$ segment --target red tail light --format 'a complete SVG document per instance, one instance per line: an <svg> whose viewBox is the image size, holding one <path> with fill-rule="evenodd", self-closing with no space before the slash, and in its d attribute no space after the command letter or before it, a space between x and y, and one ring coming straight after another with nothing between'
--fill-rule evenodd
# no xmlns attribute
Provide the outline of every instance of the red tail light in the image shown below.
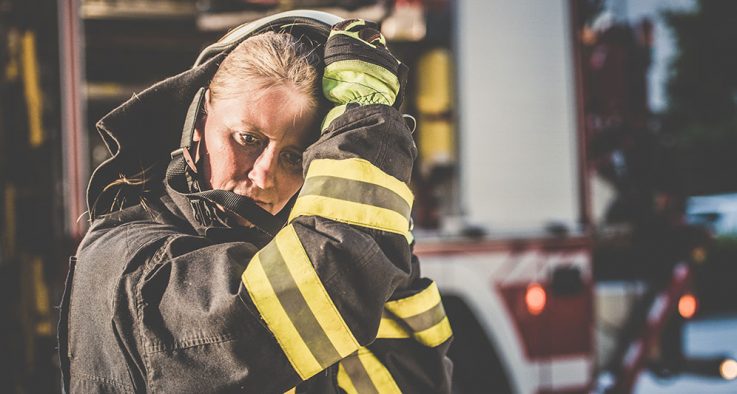
<svg viewBox="0 0 737 394"><path fill-rule="evenodd" d="M538 283L531 283L527 288L525 294L525 301L528 312L533 315L539 315L544 310L547 300L547 295L545 289Z"/></svg>
<svg viewBox="0 0 737 394"><path fill-rule="evenodd" d="M697 310L698 306L698 302L695 296L690 293L686 293L680 297L678 304L678 310L680 315L685 319L691 319L695 314Z"/></svg>

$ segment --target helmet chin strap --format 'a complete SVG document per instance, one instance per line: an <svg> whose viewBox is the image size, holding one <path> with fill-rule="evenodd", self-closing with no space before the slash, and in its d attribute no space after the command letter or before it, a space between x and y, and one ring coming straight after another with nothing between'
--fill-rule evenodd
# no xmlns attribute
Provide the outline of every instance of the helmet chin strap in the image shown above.
<svg viewBox="0 0 737 394"><path fill-rule="evenodd" d="M277 215L273 215L259 206L255 202L248 198L229 191L221 190L208 190L202 191L200 185L200 176L194 159L196 152L192 152L194 131L203 107L206 89L201 87L195 95L186 115L180 147L171 153L171 160L166 172L166 185L173 191L189 199L195 217L202 225L209 226L217 221L219 206L244 218L253 224L259 230L273 237L285 224L294 199Z"/></svg>

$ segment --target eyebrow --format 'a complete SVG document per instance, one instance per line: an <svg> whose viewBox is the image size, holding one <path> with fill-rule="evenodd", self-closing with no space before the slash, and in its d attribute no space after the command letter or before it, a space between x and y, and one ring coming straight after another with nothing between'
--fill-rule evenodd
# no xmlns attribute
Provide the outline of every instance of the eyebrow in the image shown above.
<svg viewBox="0 0 737 394"><path fill-rule="evenodd" d="M240 120L242 121L236 122L233 123L235 124L230 124L226 122L226 126L231 129L233 130L240 131L257 131L263 134L264 134L263 130L255 124L244 121Z"/></svg>

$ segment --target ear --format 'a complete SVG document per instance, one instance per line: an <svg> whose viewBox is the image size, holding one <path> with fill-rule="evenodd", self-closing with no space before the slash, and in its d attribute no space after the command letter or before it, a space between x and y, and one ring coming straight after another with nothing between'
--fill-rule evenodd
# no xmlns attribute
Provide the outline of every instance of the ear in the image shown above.
<svg viewBox="0 0 737 394"><path fill-rule="evenodd" d="M208 88L205 92L205 97L203 107L200 111L194 130L193 137L193 142L198 142L202 140L204 132L204 127L207 117L207 113L209 112L210 98L210 91Z"/></svg>

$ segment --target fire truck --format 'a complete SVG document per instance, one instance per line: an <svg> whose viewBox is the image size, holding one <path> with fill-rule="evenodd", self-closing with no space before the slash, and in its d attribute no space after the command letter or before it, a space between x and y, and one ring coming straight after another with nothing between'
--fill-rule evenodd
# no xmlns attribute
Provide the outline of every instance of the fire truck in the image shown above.
<svg viewBox="0 0 737 394"><path fill-rule="evenodd" d="M571 5L566 0L541 2L492 0L458 2L456 10L456 77L458 176L458 210L448 209L443 224L438 231L417 231L416 251L422 262L422 273L438 282L455 335L451 356L454 360L455 387L458 393L505 392L527 393L586 392L591 388L595 365L591 240L585 229L589 219L586 162L580 112Z"/></svg>
<svg viewBox="0 0 737 394"><path fill-rule="evenodd" d="M605 102L598 117L585 107L587 95L584 88L594 85L596 95L603 93L601 86L611 87L623 102L642 102L642 111L628 114L636 126L647 116L644 82L647 63L639 64L633 75L591 75L591 68L603 65L628 72L633 69L605 56L623 55L619 47L607 53L596 48L583 55L583 42L593 39L582 29L581 2L560 0L541 2L492 0L481 2L456 2L455 33L455 136L452 143L424 144L423 111L433 112L421 89L418 95L420 156L423 167L428 160L447 165L456 176L438 191L442 214L439 226L433 230L417 229L415 250L422 262L423 274L436 280L455 334L452 352L456 393L550 393L629 392L653 355L685 365L680 349L680 328L670 329L672 320L693 317L698 302L690 290L693 261L698 260L704 244L686 242L668 249L684 249L683 257L667 258L657 279L627 277L622 281L594 282L594 255L604 236L593 231L617 192L596 172L594 159L587 157L591 143L586 138L603 128L591 119L605 119ZM632 53L647 53L652 30L646 22L639 31L641 41ZM700 363L696 373L718 376L719 358ZM654 264L630 256L619 259L615 271L629 265ZM672 337L671 349L664 351L663 338ZM634 33L626 28L609 30L617 34ZM620 156L607 155L615 167ZM435 140L441 133L431 124Z"/></svg>

